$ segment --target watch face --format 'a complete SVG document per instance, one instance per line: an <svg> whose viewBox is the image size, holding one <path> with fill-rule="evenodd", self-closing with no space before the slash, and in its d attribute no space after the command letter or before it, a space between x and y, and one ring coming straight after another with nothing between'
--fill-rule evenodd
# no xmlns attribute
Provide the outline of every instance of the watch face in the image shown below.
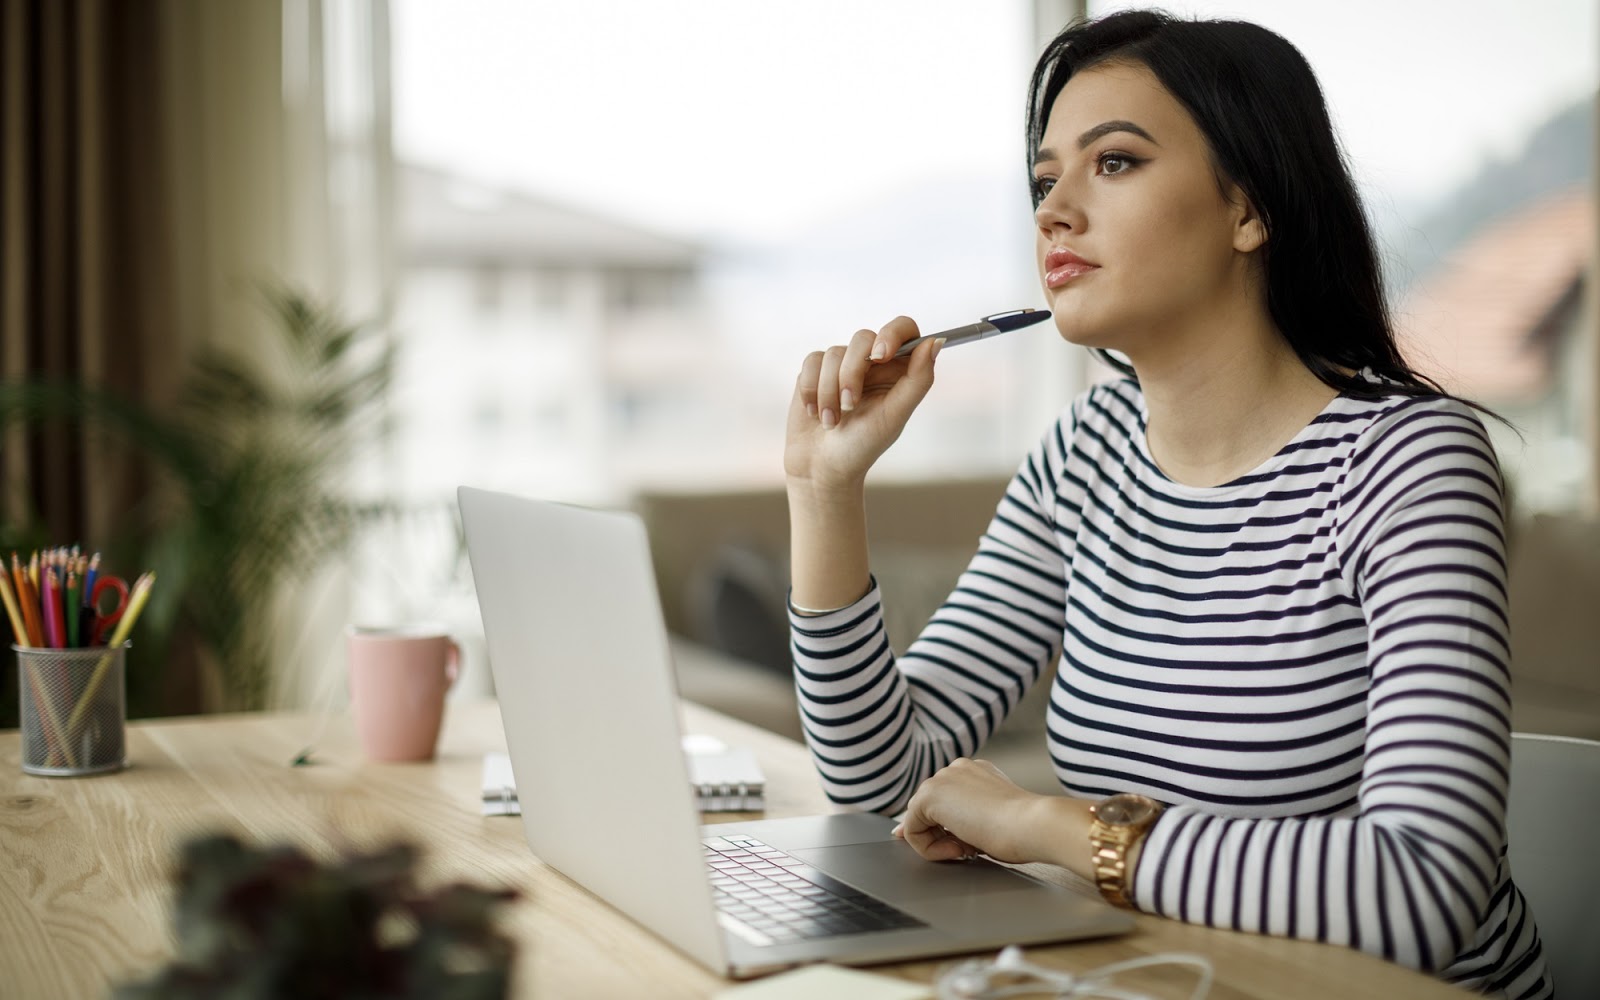
<svg viewBox="0 0 1600 1000"><path fill-rule="evenodd" d="M1160 807L1152 800L1144 796L1131 794L1117 794L1099 803L1094 810L1095 816L1103 822L1112 825L1135 825L1145 822L1157 814Z"/></svg>

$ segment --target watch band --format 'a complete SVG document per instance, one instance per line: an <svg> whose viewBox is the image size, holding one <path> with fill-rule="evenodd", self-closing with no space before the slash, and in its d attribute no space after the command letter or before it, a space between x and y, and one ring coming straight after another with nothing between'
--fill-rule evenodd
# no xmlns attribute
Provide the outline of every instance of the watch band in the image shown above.
<svg viewBox="0 0 1600 1000"><path fill-rule="evenodd" d="M1090 808L1093 818L1089 834L1093 852L1092 860L1095 882L1103 898L1113 905L1127 909L1133 909L1130 880L1127 862L1130 848L1143 839L1164 807L1154 799L1141 795L1124 793L1108 798Z"/></svg>

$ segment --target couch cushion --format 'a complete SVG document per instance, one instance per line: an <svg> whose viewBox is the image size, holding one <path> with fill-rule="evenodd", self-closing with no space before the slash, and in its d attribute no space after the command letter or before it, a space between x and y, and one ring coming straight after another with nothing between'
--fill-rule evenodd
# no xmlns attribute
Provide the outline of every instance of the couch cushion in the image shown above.
<svg viewBox="0 0 1600 1000"><path fill-rule="evenodd" d="M1600 695L1600 522L1592 518L1567 515L1538 515L1514 527L1510 545L1509 578L1514 676Z"/></svg>
<svg viewBox="0 0 1600 1000"><path fill-rule="evenodd" d="M1520 731L1600 739L1600 520L1576 515L1537 515L1515 526L1510 540L1509 583L1513 687L1513 727Z"/></svg>

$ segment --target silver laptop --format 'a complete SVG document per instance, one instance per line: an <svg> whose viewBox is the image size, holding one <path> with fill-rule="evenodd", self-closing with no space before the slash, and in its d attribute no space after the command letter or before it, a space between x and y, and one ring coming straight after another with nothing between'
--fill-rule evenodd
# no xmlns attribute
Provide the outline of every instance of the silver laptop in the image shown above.
<svg viewBox="0 0 1600 1000"><path fill-rule="evenodd" d="M1120 933L1132 928L1132 917L1103 903L984 860L929 863L891 834L892 820L874 814L851 813L701 826L685 763L675 679L644 526L633 514L591 510L462 487L458 496L526 837L534 854L704 965L722 974L743 978L815 960L861 964Z"/></svg>

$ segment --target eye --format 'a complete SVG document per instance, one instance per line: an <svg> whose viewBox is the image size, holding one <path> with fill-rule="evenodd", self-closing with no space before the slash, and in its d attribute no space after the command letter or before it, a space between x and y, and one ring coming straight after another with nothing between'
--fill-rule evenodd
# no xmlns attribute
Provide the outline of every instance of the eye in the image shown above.
<svg viewBox="0 0 1600 1000"><path fill-rule="evenodd" d="M1032 186L1033 199L1036 205L1044 199L1050 192L1054 186L1056 178L1047 177L1038 177L1034 179Z"/></svg>
<svg viewBox="0 0 1600 1000"><path fill-rule="evenodd" d="M1105 176L1115 176L1127 172L1137 166L1141 161L1134 157L1119 152L1106 152L1097 157L1096 163L1099 173Z"/></svg>

